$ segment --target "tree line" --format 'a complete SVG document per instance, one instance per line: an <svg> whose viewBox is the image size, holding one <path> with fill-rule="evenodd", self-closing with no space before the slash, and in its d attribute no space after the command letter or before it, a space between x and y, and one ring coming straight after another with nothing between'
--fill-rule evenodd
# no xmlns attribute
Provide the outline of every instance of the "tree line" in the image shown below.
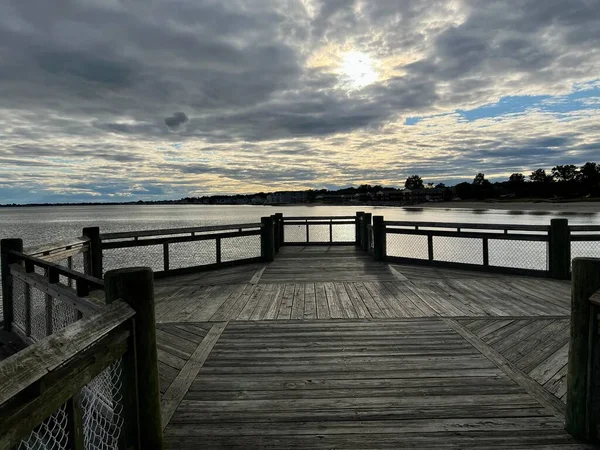
<svg viewBox="0 0 600 450"><path fill-rule="evenodd" d="M486 179L484 173L478 173L471 182L463 182L454 186L454 194L462 199L478 199L507 197L528 198L548 198L559 197L564 198L587 197L600 197L600 164L593 162L588 162L579 167L575 165L556 165L548 174L544 168L536 169L528 175L521 173L514 173L505 181L493 183ZM405 180L405 187L409 189L418 189L426 186L419 175L412 175ZM446 188L445 184L441 183L435 186L439 188ZM434 187L430 182L427 187Z"/></svg>

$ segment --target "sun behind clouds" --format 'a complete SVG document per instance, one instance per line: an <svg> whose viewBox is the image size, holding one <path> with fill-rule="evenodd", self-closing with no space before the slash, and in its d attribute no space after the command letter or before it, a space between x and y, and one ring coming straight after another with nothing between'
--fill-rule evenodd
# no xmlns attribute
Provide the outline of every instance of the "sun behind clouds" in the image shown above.
<svg viewBox="0 0 600 450"><path fill-rule="evenodd" d="M343 55L340 70L341 79L342 83L350 89L361 89L377 81L379 77L375 67L374 61L366 54L358 51L349 51Z"/></svg>

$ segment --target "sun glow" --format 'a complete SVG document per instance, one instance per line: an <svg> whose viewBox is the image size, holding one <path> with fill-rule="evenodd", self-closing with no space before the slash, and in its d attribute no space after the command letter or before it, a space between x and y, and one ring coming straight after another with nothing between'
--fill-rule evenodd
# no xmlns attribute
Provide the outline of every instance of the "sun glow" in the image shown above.
<svg viewBox="0 0 600 450"><path fill-rule="evenodd" d="M350 51L343 55L341 67L341 74L343 83L353 89L360 89L375 82L378 78L378 74L375 69L372 59L365 53L354 51Z"/></svg>

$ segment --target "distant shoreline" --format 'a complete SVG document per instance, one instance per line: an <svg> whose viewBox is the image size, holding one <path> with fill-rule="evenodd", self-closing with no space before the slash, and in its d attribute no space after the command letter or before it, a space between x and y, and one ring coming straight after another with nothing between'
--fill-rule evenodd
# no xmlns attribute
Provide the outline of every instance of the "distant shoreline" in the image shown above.
<svg viewBox="0 0 600 450"><path fill-rule="evenodd" d="M600 201L595 200L587 201L553 201L547 200L513 201L466 201L427 202L410 205L404 205L392 202L341 203L339 204L318 202L312 203L266 204L262 205L238 204L207 204L175 202L129 203L81 203L45 204L0 205L0 208L56 207L67 206L162 206L170 205L207 206L269 206L273 208L282 207L282 208L298 206L342 206L358 208L365 207L377 207L413 209L434 208L440 209L491 210L526 211L555 211L569 213L600 213Z"/></svg>
<svg viewBox="0 0 600 450"><path fill-rule="evenodd" d="M416 208L424 207L429 208L454 209L479 209L529 211L557 211L577 213L577 212L586 213L600 213L600 202L596 201L559 202L545 201L529 201L519 202L515 201L507 202L477 201L447 201L449 202L429 203L421 204L413 206Z"/></svg>

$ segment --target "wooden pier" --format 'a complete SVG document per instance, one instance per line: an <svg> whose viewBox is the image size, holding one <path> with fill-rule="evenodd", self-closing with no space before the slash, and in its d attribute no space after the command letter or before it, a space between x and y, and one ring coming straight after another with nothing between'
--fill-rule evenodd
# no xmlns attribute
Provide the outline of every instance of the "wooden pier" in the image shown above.
<svg viewBox="0 0 600 450"><path fill-rule="evenodd" d="M201 440L209 447L248 448L467 448L579 448L563 429L569 337L570 291L569 282L455 270L396 265L373 261L369 254L351 247L284 247L271 263L162 279L156 282L157 344L166 441L176 448L195 448Z"/></svg>
<svg viewBox="0 0 600 450"><path fill-rule="evenodd" d="M497 225L495 235L490 225L444 224L410 225L359 215L355 218L264 218L260 224L104 234L89 232L83 250L44 247L45 255L25 251L14 241L3 244L4 291L13 297L12 330L33 344L0 364L0 376L23 366L51 339L57 349L64 338L66 355L53 354L53 364L21 377L19 387L4 379L0 427L18 427L7 439L0 439L0 449L11 448L30 425L19 425L23 391L27 402L40 402L39 387L58 383L67 405L75 405L102 368L121 364L123 370L113 390L122 407L112 409L110 431L117 434L113 448L162 448L184 449L207 448L245 448L592 449L599 421L600 388L595 380L600 373L600 344L597 330L600 263L585 260L570 279L570 242L598 239L596 235L577 235L590 230L565 228L564 222L533 227ZM34 340L36 310L32 289L45 291L46 313L53 298L67 298L83 319L58 331L46 319L47 339ZM493 265L498 241L546 243L548 260L542 268ZM440 238L480 240L482 254L453 261L438 261ZM399 234L425 239L424 255L392 256L391 238ZM78 354L102 354L97 370L84 369L84 379L75 386L63 386L55 373L82 370L84 361ZM110 264L134 265L128 261L159 261L153 284L146 271L109 271L99 280ZM79 426L85 438L71 448L89 448L90 431L75 407L68 420L75 437ZM83 254L85 274L56 266L47 259ZM24 319L13 284L25 279ZM38 420L57 421L46 406ZM86 337L83 320L100 334ZM131 418L124 424L113 417L116 410ZM119 348L104 357L106 341ZM65 279L44 285L44 280L58 275ZM336 233L336 226L350 228L350 234ZM75 335L81 349L66 344ZM45 275L36 275L36 267L45 269Z"/></svg>

